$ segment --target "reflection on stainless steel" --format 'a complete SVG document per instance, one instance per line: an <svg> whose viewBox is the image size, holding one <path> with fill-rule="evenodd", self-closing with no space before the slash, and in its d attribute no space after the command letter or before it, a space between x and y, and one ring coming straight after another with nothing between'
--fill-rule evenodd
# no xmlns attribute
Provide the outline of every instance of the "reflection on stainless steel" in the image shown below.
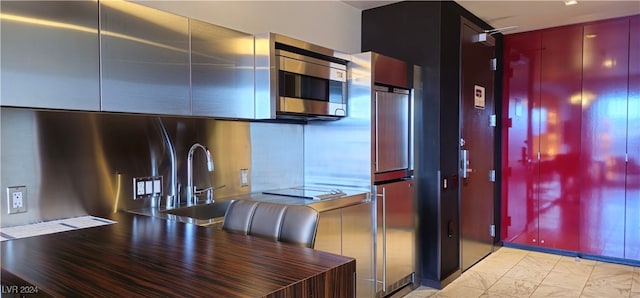
<svg viewBox="0 0 640 298"><path fill-rule="evenodd" d="M191 147L188 153L187 162L187 205L196 205L198 200L196 194L199 192L193 182L193 160L194 154L197 149L201 149L204 153L206 157L207 168L209 172L214 172L214 164L212 159L211 154L208 148L198 143L194 143ZM212 197L213 189L210 187L205 190L207 194L207 203L212 203Z"/></svg>
<svg viewBox="0 0 640 298"><path fill-rule="evenodd" d="M168 192L166 195L166 202L165 209L171 209L179 206L180 202L180 196L177 190L178 189L177 168L177 159L175 149L173 143L161 118L157 118L162 132L162 137L164 144L167 149L169 157L170 163L169 173ZM156 205L152 203L152 207L156 207ZM161 206L158 203L157 207Z"/></svg>
<svg viewBox="0 0 640 298"><path fill-rule="evenodd" d="M107 111L183 115L191 115L191 104L189 86L190 75L189 64L189 51L188 18L153 9L129 2L113 1L100 2L101 80L101 110Z"/></svg>
<svg viewBox="0 0 640 298"><path fill-rule="evenodd" d="M253 35L196 20L190 18L191 46L191 67L192 109L193 115L232 118L242 118L249 119L254 118L254 42Z"/></svg>
<svg viewBox="0 0 640 298"><path fill-rule="evenodd" d="M6 106L31 107L98 111L100 107L99 74L98 9L97 1L0 1L0 20L2 53L1 58L1 88L2 92L1 105Z"/></svg>
<svg viewBox="0 0 640 298"><path fill-rule="evenodd" d="M303 178L302 160L303 134L302 125L290 124L253 123L195 118L161 117L162 126L155 116L53 111L1 107L0 128L2 165L0 169L0 190L10 186L27 185L29 212L0 217L0 226L10 226L84 215L107 216L115 210L145 209L151 206L151 199L135 200L131 197L133 177L147 177L156 172L163 177L163 190L165 196L171 192L173 167L176 169L176 181L185 183L188 150L192 144L198 142L216 150L211 153L218 169L212 174L208 172L204 155L195 154L193 172L194 185L204 188L212 186L227 185L216 191L217 201L255 191L291 187L302 184ZM241 187L239 181L239 169L249 169L251 187ZM168 147L167 135L176 153L174 162ZM0 204L0 214L6 214L6 204ZM186 192L175 191L185 202Z"/></svg>
<svg viewBox="0 0 640 298"><path fill-rule="evenodd" d="M303 125L285 125L269 123L251 123L250 134L248 142L252 145L250 164L252 168L250 177L252 191L258 191L291 187L304 184L303 170L304 162L303 151L305 138L304 137ZM222 162L233 163L230 159L221 159L217 158L218 163ZM236 151L227 151L227 154L234 154ZM217 148L215 152L220 152L221 148ZM239 146L236 150L242 150L243 148ZM235 134L232 139L236 139Z"/></svg>

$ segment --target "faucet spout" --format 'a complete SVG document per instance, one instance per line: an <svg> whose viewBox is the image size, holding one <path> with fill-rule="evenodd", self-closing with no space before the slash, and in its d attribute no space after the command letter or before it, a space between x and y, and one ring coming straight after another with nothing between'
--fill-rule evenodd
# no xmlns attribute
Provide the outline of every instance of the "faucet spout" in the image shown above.
<svg viewBox="0 0 640 298"><path fill-rule="evenodd" d="M196 188L193 182L193 157L197 149L201 149L205 153L208 171L213 173L214 169L214 165L212 157L210 152L208 148L198 143L194 143L191 147L188 153L187 162L187 205L194 205L197 203Z"/></svg>

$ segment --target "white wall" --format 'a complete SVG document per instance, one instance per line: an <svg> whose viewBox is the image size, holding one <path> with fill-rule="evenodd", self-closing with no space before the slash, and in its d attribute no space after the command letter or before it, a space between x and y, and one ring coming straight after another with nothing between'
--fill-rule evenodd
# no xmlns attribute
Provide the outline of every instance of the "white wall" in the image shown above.
<svg viewBox="0 0 640 298"><path fill-rule="evenodd" d="M143 5L207 22L252 34L267 32L272 32L281 34L347 53L359 53L361 38L361 11L341 1L328 0L326 1L133 1Z"/></svg>

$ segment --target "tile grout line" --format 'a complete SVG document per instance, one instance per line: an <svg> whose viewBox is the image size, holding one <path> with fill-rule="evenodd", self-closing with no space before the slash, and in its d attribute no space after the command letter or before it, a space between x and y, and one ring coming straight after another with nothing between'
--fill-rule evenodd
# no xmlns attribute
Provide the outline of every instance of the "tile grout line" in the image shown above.
<svg viewBox="0 0 640 298"><path fill-rule="evenodd" d="M599 262L600 261L596 261L594 265L592 266L591 271L588 276L584 286L582 288L580 292L579 297L582 297L584 292L584 290L589 283L589 282L591 279L592 274Z"/></svg>
<svg viewBox="0 0 640 298"><path fill-rule="evenodd" d="M549 275L557 265L560 262L561 258L558 258L553 265L539 283L538 282L536 286L534 289L528 297L534 296L533 295L540 286L542 283Z"/></svg>

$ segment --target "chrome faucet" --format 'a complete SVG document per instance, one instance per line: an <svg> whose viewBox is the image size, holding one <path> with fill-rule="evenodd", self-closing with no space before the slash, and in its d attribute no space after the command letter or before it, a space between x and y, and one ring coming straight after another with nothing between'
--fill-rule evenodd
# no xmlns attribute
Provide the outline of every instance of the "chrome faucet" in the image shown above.
<svg viewBox="0 0 640 298"><path fill-rule="evenodd" d="M195 186L193 182L193 157L195 150L199 148L203 150L206 156L207 162L207 167L209 172L214 172L214 166L210 151L209 152L208 148L198 143L194 143L191 147L188 153L187 162L187 199L187 205L193 205L197 204L197 191Z"/></svg>

